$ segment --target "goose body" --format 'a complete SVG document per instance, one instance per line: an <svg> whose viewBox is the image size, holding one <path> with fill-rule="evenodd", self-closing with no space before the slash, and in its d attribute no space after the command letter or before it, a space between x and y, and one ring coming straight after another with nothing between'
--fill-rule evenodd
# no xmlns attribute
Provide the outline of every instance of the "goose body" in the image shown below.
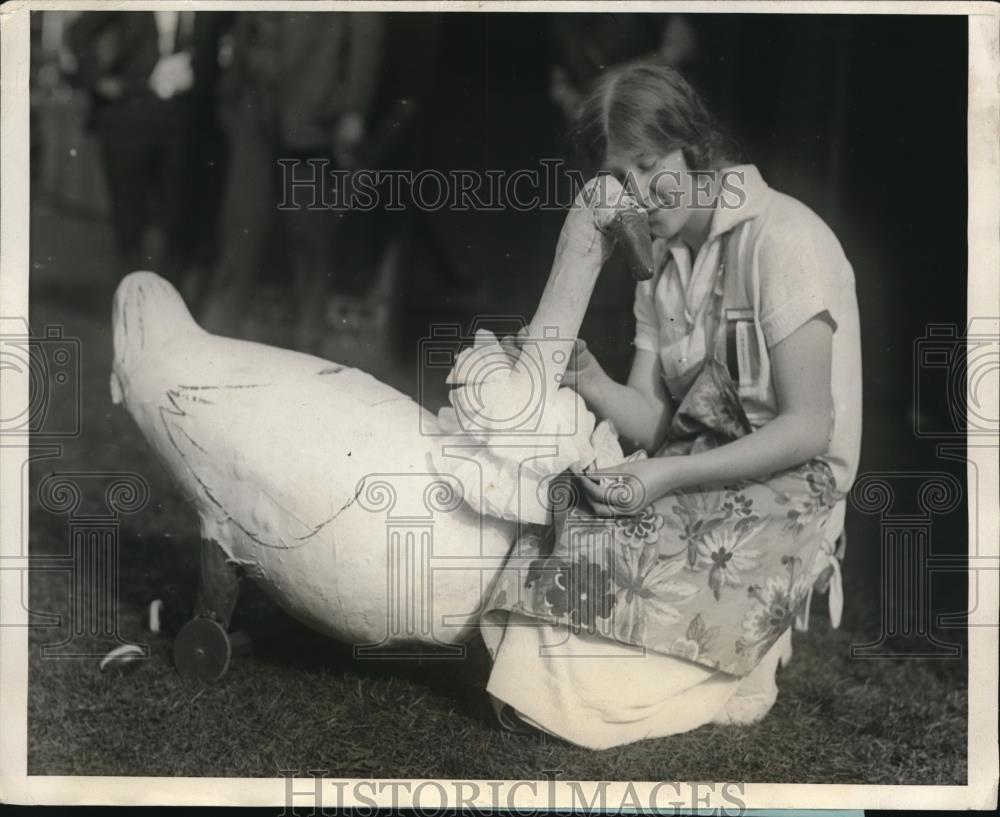
<svg viewBox="0 0 1000 817"><path fill-rule="evenodd" d="M458 643L472 634L479 607L514 539L513 522L481 516L462 501L461 485L436 473L431 459L438 438L426 432L437 420L411 399L364 372L301 353L210 334L195 323L175 288L154 273L138 272L125 277L117 289L113 310L114 358L111 386L113 399L124 406L199 515L203 539L217 542L230 563L237 564L288 612L316 630L349 643L391 646L399 642Z"/></svg>

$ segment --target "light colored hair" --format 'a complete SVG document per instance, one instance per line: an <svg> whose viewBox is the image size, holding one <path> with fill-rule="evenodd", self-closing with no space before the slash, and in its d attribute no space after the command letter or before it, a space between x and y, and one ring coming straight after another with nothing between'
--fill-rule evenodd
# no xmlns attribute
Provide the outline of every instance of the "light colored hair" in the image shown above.
<svg viewBox="0 0 1000 817"><path fill-rule="evenodd" d="M715 170L739 160L740 149L722 130L695 90L677 70L665 64L652 61L642 61L615 68L602 75L581 106L572 135L576 146L590 162L600 164L611 147L630 154L649 153L660 155L681 149L689 168L696 170Z"/></svg>

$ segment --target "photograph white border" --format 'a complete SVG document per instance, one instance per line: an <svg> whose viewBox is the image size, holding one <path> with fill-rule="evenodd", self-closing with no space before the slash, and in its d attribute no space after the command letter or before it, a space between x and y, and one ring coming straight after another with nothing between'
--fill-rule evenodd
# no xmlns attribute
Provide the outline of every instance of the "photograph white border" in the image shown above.
<svg viewBox="0 0 1000 817"><path fill-rule="evenodd" d="M0 317L28 316L29 234L29 12L47 10L239 9L413 11L613 11L802 14L907 14L967 16L969 24L968 170L969 190L969 318L998 319L1000 306L1000 7L988 2L707 2L547 2L463 2L386 2L309 0L294 2L163 2L82 2L47 0L13 0L0 7L0 113ZM28 454L27 437L0 437L0 732L0 802L50 804L213 805L284 806L286 779L27 776L27 730L28 628L21 598L27 598L27 497L21 494L21 473ZM876 809L991 809L997 806L998 752L997 715L1000 558L998 439L969 446L968 486L978 488L975 506L970 502L970 547L969 598L977 603L969 615L968 650L969 667L968 782L965 786L816 785L747 783L739 795L747 808ZM543 781L533 790L512 780L497 788L501 806L543 810L572 802L566 780L550 784ZM18 405L27 404L28 377L0 370L2 397ZM607 787L607 803L630 802L629 784L643 803L654 783L618 782ZM722 792L721 783L713 789L701 785L699 807L733 809L733 799ZM379 805L405 807L414 803L384 791L374 799ZM326 780L324 803L333 807L339 781ZM368 799L342 797L339 806L372 806ZM434 809L436 802L429 793L417 806ZM998 416L995 404L980 409L987 416ZM498 806L485 800L474 804L486 808Z"/></svg>

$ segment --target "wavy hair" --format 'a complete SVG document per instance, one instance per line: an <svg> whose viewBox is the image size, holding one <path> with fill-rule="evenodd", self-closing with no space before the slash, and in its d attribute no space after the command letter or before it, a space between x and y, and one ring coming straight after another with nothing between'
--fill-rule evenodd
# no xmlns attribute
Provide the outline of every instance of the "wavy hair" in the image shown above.
<svg viewBox="0 0 1000 817"><path fill-rule="evenodd" d="M599 79L580 107L572 133L572 139L576 149L586 161L599 166L611 146L629 154L653 153L661 155L680 149L689 168L695 170L715 170L740 160L740 148L721 128L696 91L676 69L656 61L641 61L610 70Z"/></svg>

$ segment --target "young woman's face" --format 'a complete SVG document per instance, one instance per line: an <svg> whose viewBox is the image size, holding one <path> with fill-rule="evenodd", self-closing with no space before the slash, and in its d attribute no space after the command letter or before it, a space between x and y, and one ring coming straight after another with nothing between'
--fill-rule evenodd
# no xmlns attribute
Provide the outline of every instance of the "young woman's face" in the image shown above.
<svg viewBox="0 0 1000 817"><path fill-rule="evenodd" d="M671 239L679 235L689 221L693 213L692 203L692 179L682 151L678 149L663 155L652 153L631 153L617 150L611 147L606 157L605 166L649 212L650 231L653 237Z"/></svg>

